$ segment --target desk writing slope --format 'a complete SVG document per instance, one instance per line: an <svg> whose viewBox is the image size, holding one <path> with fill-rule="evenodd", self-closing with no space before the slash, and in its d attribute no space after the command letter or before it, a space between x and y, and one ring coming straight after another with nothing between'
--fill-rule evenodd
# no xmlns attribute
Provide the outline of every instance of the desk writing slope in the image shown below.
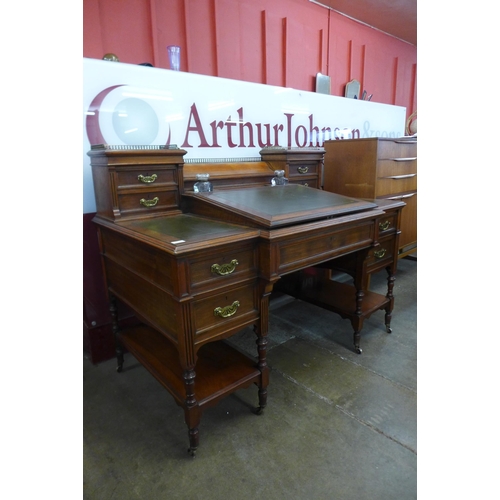
<svg viewBox="0 0 500 500"><path fill-rule="evenodd" d="M185 193L184 197L190 211L226 220L230 212L231 219L251 226L269 229L282 227L298 223L336 217L377 207L375 203L348 197L300 185L290 184L285 186L270 186L214 191L210 193Z"/></svg>

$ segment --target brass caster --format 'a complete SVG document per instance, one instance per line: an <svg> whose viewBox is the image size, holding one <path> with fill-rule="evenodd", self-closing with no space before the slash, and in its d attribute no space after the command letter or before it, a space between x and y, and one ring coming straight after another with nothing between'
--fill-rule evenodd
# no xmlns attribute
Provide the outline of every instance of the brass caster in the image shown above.
<svg viewBox="0 0 500 500"><path fill-rule="evenodd" d="M259 407L254 409L254 413L257 415L262 415L264 411L264 407Z"/></svg>
<svg viewBox="0 0 500 500"><path fill-rule="evenodd" d="M390 325L386 325L386 330L388 334L392 333L392 327L391 329Z"/></svg>
<svg viewBox="0 0 500 500"><path fill-rule="evenodd" d="M356 347L355 345L355 352L358 354L362 354L362 349L360 347Z"/></svg>
<svg viewBox="0 0 500 500"><path fill-rule="evenodd" d="M197 449L188 448L187 452L189 453L192 458L195 458L196 457L196 453Z"/></svg>

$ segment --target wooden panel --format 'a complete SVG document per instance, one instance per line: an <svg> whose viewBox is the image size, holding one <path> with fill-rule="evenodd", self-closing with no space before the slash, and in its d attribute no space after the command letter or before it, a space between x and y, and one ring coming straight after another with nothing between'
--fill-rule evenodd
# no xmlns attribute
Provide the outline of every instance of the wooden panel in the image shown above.
<svg viewBox="0 0 500 500"><path fill-rule="evenodd" d="M111 231L102 231L102 241L103 251L107 258L114 261L119 265L125 268L135 268L137 273L150 283L170 293L178 290L176 276L172 272L172 268L173 264L171 259L165 255L158 259L156 250L150 246L133 242L127 237Z"/></svg>
<svg viewBox="0 0 500 500"><path fill-rule="evenodd" d="M106 259L106 273L110 291L126 304L132 305L139 316L148 318L152 326L176 343L184 334L184 327L181 306L170 294L148 282L147 280L124 267L109 259Z"/></svg>

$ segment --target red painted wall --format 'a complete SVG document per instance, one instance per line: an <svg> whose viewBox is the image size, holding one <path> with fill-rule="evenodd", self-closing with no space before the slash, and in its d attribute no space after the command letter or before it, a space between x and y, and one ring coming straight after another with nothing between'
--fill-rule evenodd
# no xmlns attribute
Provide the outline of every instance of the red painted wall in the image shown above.
<svg viewBox="0 0 500 500"><path fill-rule="evenodd" d="M126 0L84 0L84 57L101 59L106 52L115 53L122 62L137 64L148 61L157 67L168 68L166 45L179 45L181 49L181 71L315 91L315 75L320 72L331 77L331 94L342 96L347 82L354 78L360 81L362 89L373 95L373 101L407 107L407 116L417 109L416 74L417 48L411 45L306 0Z"/></svg>
<svg viewBox="0 0 500 500"><path fill-rule="evenodd" d="M346 82L359 79L362 89L373 95L373 101L407 107L407 116L417 109L416 72L417 48L413 46L305 0L83 0L84 26L83 57L100 59L108 52L116 54L121 62L135 64L150 62L156 67L169 68L166 45L179 45L181 49L181 71L314 91L316 74L320 72L331 77L331 91L333 95L343 96ZM92 214L85 214L83 227L84 243L84 350L94 363L111 358L114 349L107 300L104 288L95 228L91 222ZM121 318L130 318L130 312L124 311Z"/></svg>

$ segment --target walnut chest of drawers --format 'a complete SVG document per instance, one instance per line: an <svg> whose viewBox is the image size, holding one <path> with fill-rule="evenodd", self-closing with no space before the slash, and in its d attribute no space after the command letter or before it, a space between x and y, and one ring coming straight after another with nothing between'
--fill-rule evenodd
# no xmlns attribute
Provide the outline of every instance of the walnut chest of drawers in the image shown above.
<svg viewBox="0 0 500 500"><path fill-rule="evenodd" d="M403 200L407 206L402 210L401 222L401 230L398 253L400 257L416 252L417 248L417 139L411 138L374 138L325 141L324 176L324 189L333 192L357 198Z"/></svg>

